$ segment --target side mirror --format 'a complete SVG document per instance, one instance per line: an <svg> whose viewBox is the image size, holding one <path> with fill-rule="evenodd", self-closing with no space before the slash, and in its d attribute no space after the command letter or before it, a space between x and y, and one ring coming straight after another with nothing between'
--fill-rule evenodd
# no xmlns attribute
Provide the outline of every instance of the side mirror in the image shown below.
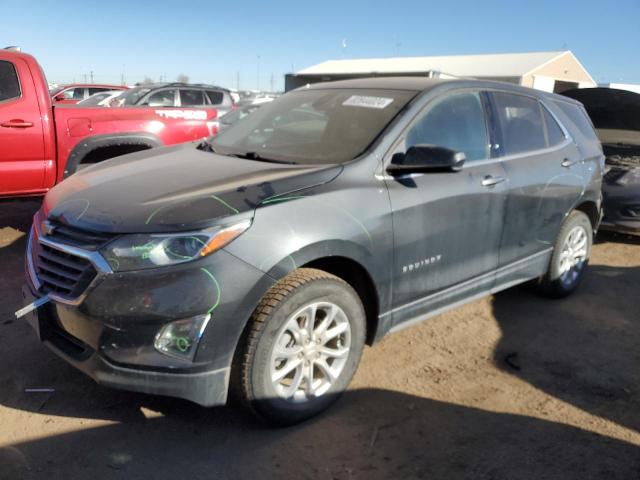
<svg viewBox="0 0 640 480"><path fill-rule="evenodd" d="M412 173L435 172L455 172L460 171L466 159L465 153L443 147L432 145L414 145L408 149L406 153L400 153L394 155L391 162L387 168L387 172L391 175L398 175Z"/></svg>
<svg viewBox="0 0 640 480"><path fill-rule="evenodd" d="M59 94L54 97L54 101L61 101L65 100L65 98L64 94Z"/></svg>

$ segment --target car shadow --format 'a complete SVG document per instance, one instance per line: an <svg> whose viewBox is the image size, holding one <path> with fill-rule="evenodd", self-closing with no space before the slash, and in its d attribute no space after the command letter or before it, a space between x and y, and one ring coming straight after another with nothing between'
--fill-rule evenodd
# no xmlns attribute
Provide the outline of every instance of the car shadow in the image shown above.
<svg viewBox="0 0 640 480"><path fill-rule="evenodd" d="M184 408L173 401L164 402L163 416L126 421L44 437L0 448L0 479L26 479L44 477L48 479L87 478L165 479L188 478L324 478L329 479L424 478L445 479L468 478L511 479L552 478L563 479L608 478L636 478L640 470L640 450L637 446L570 426L525 416L485 411L385 390L367 389L347 392L329 412L298 426L278 429L268 428L229 409Z"/></svg>
<svg viewBox="0 0 640 480"><path fill-rule="evenodd" d="M621 243L631 245L640 245L640 235L635 235L620 233L609 231L600 231L596 237L595 242L599 244L604 243Z"/></svg>
<svg viewBox="0 0 640 480"><path fill-rule="evenodd" d="M503 369L554 397L593 414L640 432L640 304L639 299L640 267L590 266L581 285L573 295L565 299L551 300L533 294L530 286L526 285L502 292L494 296L492 302L493 312L503 335L494 351L495 362Z"/></svg>

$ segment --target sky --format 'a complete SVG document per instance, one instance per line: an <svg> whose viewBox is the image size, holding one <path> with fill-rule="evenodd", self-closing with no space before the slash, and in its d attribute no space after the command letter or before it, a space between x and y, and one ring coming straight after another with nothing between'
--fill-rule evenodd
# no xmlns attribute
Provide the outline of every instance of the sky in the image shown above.
<svg viewBox="0 0 640 480"><path fill-rule="evenodd" d="M64 0L32 1L0 0L0 46L17 45L38 59L49 81L61 83L89 80L92 72L95 82L132 84L145 79L175 81L180 74L187 75L192 82L213 83L230 88L279 90L283 88L285 74L329 59L379 57L443 55L571 50L597 82L640 83L640 0L562 1L428 1L328 0L312 2L234 0L230 2L145 0L97 2Z"/></svg>

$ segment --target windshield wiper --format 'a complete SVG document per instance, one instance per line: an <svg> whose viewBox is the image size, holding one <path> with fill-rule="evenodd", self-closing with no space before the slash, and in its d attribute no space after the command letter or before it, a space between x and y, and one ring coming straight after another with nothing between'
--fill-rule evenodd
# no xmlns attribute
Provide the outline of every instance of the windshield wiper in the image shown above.
<svg viewBox="0 0 640 480"><path fill-rule="evenodd" d="M216 153L212 145L212 138L210 137L205 139L204 139L198 144L196 148L199 150L212 153Z"/></svg>
<svg viewBox="0 0 640 480"><path fill-rule="evenodd" d="M283 160L264 157L256 152L252 151L243 153L239 154L233 153L226 154L229 156L246 159L253 160L270 163L285 164L294 165L298 164L296 162Z"/></svg>

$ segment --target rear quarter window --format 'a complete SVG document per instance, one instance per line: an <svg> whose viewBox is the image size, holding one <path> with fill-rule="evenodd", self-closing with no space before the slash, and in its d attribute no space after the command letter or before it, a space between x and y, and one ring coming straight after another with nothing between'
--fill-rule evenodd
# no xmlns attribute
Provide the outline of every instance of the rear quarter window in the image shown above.
<svg viewBox="0 0 640 480"><path fill-rule="evenodd" d="M560 126L545 106L542 110L547 133L548 146L552 147L561 144L565 140L565 136Z"/></svg>
<svg viewBox="0 0 640 480"><path fill-rule="evenodd" d="M19 81L15 67L11 62L5 61L0 61L0 101L4 101L14 99L20 97L21 93Z"/></svg>
<svg viewBox="0 0 640 480"><path fill-rule="evenodd" d="M553 101L562 111L582 134L586 138L590 140L599 141L590 119L582 106L562 101Z"/></svg>
<svg viewBox="0 0 640 480"><path fill-rule="evenodd" d="M224 99L224 95L223 92L217 91L209 90L208 89L207 94L212 105L217 105L222 104Z"/></svg>

